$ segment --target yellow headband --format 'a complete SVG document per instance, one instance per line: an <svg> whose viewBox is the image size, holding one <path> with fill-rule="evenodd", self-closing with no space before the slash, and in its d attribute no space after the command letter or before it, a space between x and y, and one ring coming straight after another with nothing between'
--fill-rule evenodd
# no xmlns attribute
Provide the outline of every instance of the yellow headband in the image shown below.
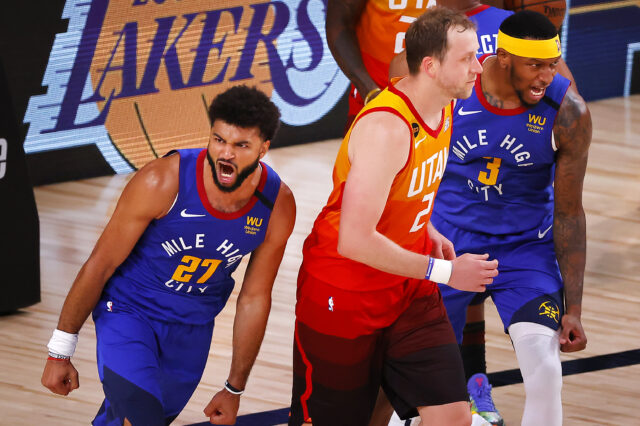
<svg viewBox="0 0 640 426"><path fill-rule="evenodd" d="M501 31L498 31L497 47L502 48L508 52L515 55L528 58L546 59L555 58L561 55L560 41L558 35L553 38L545 40L536 40L515 38L505 34Z"/></svg>

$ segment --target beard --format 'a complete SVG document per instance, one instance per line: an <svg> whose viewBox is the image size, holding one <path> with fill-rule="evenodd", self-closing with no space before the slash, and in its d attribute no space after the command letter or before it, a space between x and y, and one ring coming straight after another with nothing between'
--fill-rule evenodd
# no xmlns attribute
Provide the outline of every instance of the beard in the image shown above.
<svg viewBox="0 0 640 426"><path fill-rule="evenodd" d="M213 180L217 188L223 192L230 193L238 189L242 184L257 168L259 164L260 156L257 157L255 161L237 173L237 177L234 183L227 186L222 184L218 179L216 170L215 163L211 157L209 152L207 149L207 158L212 172Z"/></svg>
<svg viewBox="0 0 640 426"><path fill-rule="evenodd" d="M537 103L530 103L525 100L523 95L524 91L523 90L515 89L514 85L514 89L522 105L527 108L531 108L537 105ZM513 85L516 80L518 80L518 79L513 68L511 70L511 84Z"/></svg>

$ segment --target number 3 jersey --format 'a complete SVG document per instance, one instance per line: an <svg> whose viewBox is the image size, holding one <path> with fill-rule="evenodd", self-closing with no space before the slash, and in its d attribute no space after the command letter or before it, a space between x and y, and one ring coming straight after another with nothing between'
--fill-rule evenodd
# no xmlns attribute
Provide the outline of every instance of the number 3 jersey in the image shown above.
<svg viewBox="0 0 640 426"><path fill-rule="evenodd" d="M483 96L480 74L470 98L457 101L447 169L441 183L432 221L436 227L443 220L463 230L494 235L518 234L541 226L542 222L550 224L553 210L553 186L555 157L556 153L552 134L555 119L570 82L560 75L556 75L541 101L529 108L503 109L491 106Z"/></svg>
<svg viewBox="0 0 640 426"><path fill-rule="evenodd" d="M203 170L205 166L206 149L188 149L176 151L180 155L179 190L175 202L167 215L150 223L128 257L116 270L105 286L101 302L107 305L97 308L110 310L131 309L157 320L190 324L202 324L211 322L224 306L234 287L234 281L231 276L244 256L254 250L263 242L273 206L280 188L280 178L270 167L263 163L260 181L255 193L246 206L237 212L225 213L217 210L211 206L206 195L203 178Z"/></svg>

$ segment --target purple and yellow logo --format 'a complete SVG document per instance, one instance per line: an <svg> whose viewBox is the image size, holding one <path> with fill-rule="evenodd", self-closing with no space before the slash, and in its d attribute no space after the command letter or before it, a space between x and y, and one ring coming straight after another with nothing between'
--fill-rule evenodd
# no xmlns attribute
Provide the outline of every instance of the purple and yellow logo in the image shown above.
<svg viewBox="0 0 640 426"><path fill-rule="evenodd" d="M254 85L270 95L282 112L282 122L294 126L303 126L317 121L331 109L347 89L349 82L340 71L327 46L324 28L327 0L284 0L265 2L242 0L211 1L205 0L67 0L62 17L70 21L67 33L57 35L43 82L48 88L46 95L32 97L24 120L31 124L24 146L27 153L94 144L116 172L128 172L175 148L204 146L208 139L209 126L207 107L216 94L235 84Z"/></svg>

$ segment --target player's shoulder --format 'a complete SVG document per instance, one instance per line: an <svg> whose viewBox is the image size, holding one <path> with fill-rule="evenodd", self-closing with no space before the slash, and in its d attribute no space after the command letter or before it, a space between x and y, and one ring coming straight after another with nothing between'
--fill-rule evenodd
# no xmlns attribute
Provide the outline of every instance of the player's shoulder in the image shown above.
<svg viewBox="0 0 640 426"><path fill-rule="evenodd" d="M293 193L289 186L282 180L280 180L280 184L276 201L277 206L279 202L285 211L289 211L293 208L295 211L295 198Z"/></svg>
<svg viewBox="0 0 640 426"><path fill-rule="evenodd" d="M556 142L560 151L575 152L581 151L586 152L590 144L592 126L590 112L586 103L579 93L574 90L568 90L560 106L553 128Z"/></svg>
<svg viewBox="0 0 640 426"><path fill-rule="evenodd" d="M170 155L170 156L154 159L138 170L127 186L127 191L142 202L149 203L151 207L155 206L162 210L173 202L179 190L179 181L180 155Z"/></svg>
<svg viewBox="0 0 640 426"><path fill-rule="evenodd" d="M280 241L286 241L293 230L295 224L296 212L296 205L294 195L290 188L285 182L281 180L278 194L272 212L268 227L266 240L269 241L275 240Z"/></svg>
<svg viewBox="0 0 640 426"><path fill-rule="evenodd" d="M561 103L558 113L558 119L572 120L576 120L590 113L586 102L576 90L573 90L569 87L566 91L566 93Z"/></svg>
<svg viewBox="0 0 640 426"><path fill-rule="evenodd" d="M390 108L372 111L361 117L355 124L351 132L349 140L350 152L359 151L363 149L370 152L376 152L381 155L397 152L398 149L403 149L411 135L410 117L408 117L398 110Z"/></svg>
<svg viewBox="0 0 640 426"><path fill-rule="evenodd" d="M151 189L160 189L164 186L179 182L180 155L177 151L175 154L155 159L148 163L136 172L136 178Z"/></svg>

